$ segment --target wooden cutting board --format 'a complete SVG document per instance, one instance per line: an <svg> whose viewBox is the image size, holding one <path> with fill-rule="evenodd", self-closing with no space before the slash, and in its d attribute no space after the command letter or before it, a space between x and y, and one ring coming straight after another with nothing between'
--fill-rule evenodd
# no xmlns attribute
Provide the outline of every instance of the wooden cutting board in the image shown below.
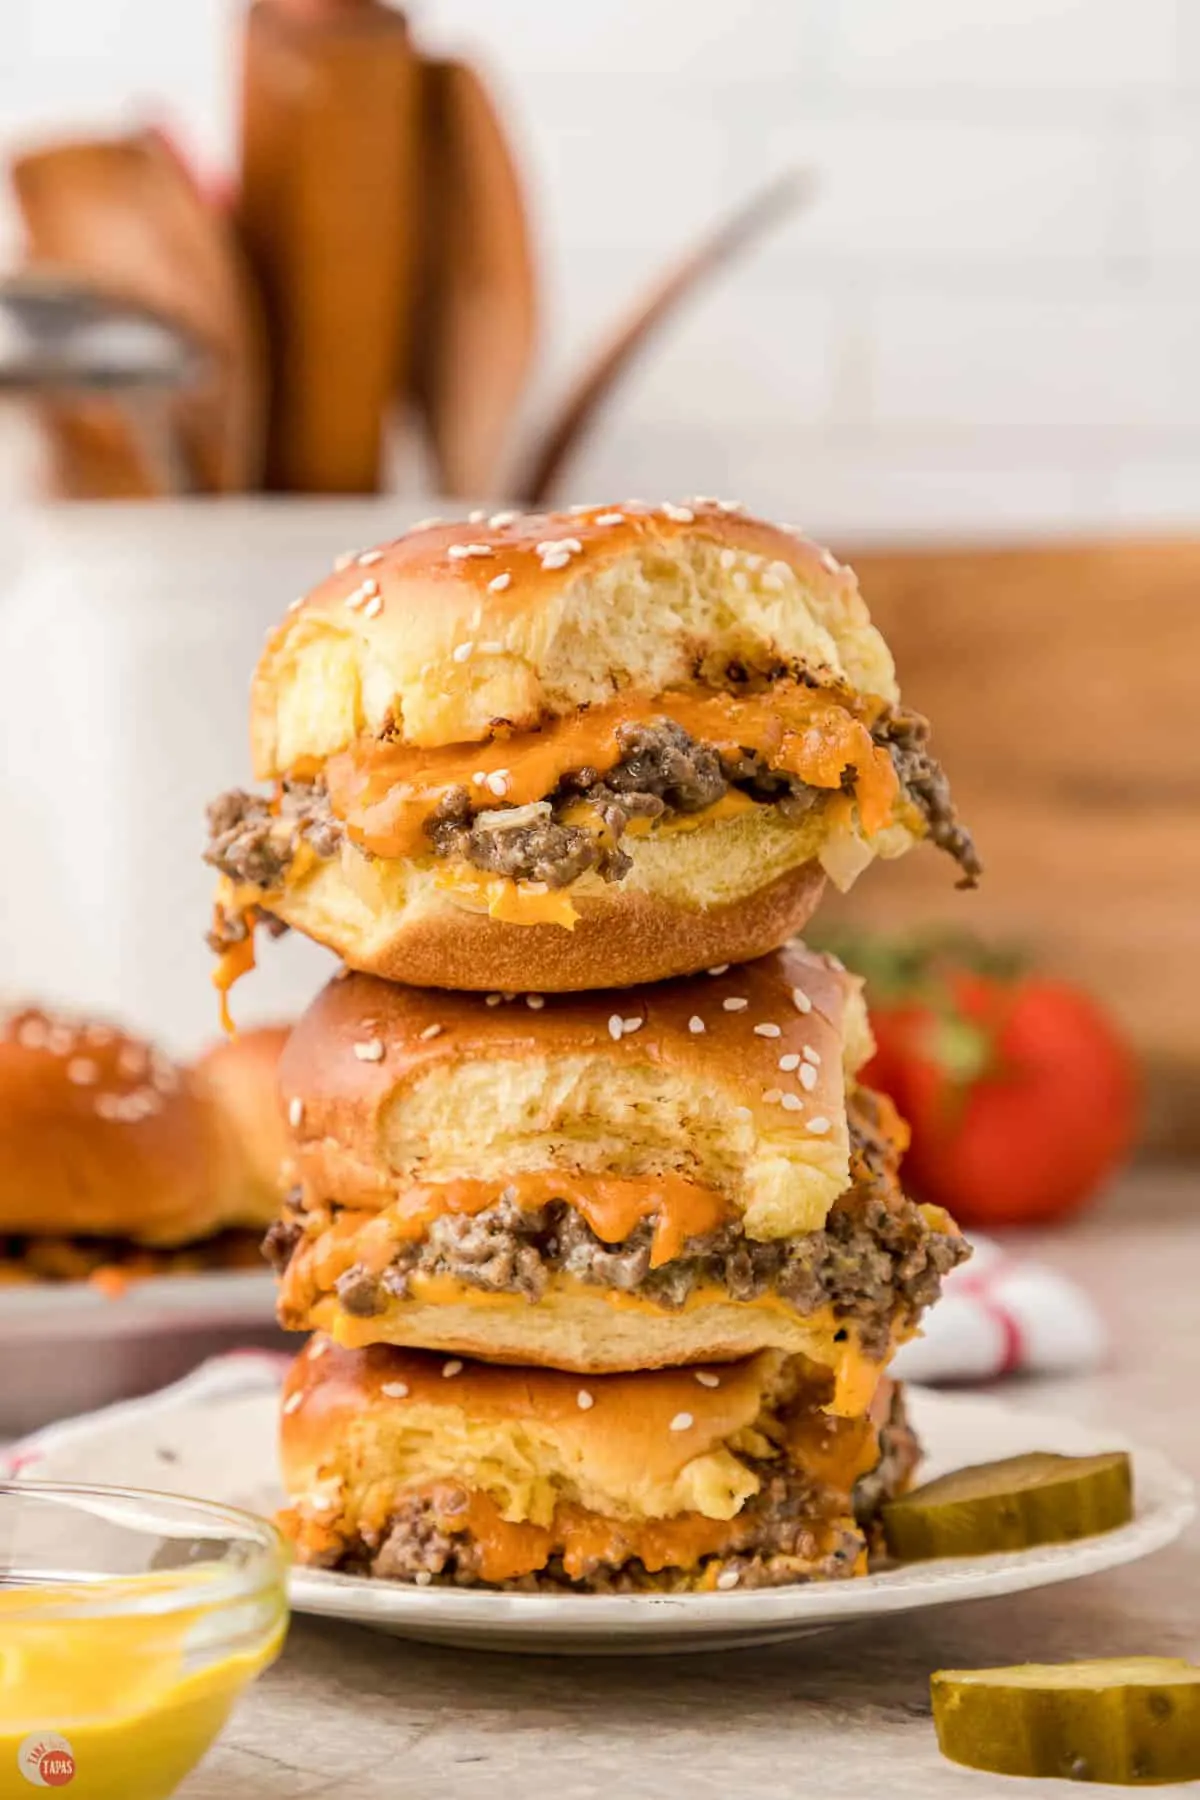
<svg viewBox="0 0 1200 1800"><path fill-rule="evenodd" d="M1086 982L1123 1022L1146 1061L1147 1142L1161 1149L1200 1150L1200 862L1200 541L1123 542L996 550L873 550L851 556L871 611L894 648L905 699L934 720L934 741L986 862L986 878L977 893L956 893L949 861L929 852L870 871L846 900L829 900L830 917L893 932L937 921L1028 944L1047 968Z"/></svg>

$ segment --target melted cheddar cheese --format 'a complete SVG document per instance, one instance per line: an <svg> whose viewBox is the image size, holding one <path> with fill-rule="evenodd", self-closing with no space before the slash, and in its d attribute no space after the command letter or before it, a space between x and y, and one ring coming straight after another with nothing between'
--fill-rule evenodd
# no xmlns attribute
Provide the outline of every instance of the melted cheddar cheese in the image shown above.
<svg viewBox="0 0 1200 1800"><path fill-rule="evenodd" d="M622 695L619 700L550 722L538 731L496 736L486 743L425 748L366 739L329 759L324 770L331 806L354 842L378 857L402 858L428 851L425 824L451 789L464 788L485 807L497 791L507 807L545 800L568 773L588 768L602 775L622 759L619 728L668 718L698 741L731 753L743 748L760 754L772 767L836 796L848 772L853 771L853 791L864 833L871 837L891 823L900 791L891 758L871 737L869 723L829 695L793 682L781 682L765 693L740 697L723 693L669 693L657 696Z"/></svg>

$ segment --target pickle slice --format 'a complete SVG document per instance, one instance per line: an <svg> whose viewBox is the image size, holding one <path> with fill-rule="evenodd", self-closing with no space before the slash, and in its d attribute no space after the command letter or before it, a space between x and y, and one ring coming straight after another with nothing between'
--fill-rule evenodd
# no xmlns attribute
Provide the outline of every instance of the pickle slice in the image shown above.
<svg viewBox="0 0 1200 1800"><path fill-rule="evenodd" d="M1132 1518L1132 1469L1127 1453L1117 1451L1086 1457L1068 1457L1041 1451L967 1468L942 1476L884 1505L883 1522L889 1553L903 1562L1019 1550L1042 1544L1063 1542L1115 1529Z"/></svg>
<svg viewBox="0 0 1200 1800"><path fill-rule="evenodd" d="M1134 1785L1190 1781L1200 1778L1200 1667L1172 1658L1134 1657L1053 1665L1028 1664L1009 1668L938 1671L930 1677L933 1715L942 1754L959 1764L1000 1774Z"/></svg>

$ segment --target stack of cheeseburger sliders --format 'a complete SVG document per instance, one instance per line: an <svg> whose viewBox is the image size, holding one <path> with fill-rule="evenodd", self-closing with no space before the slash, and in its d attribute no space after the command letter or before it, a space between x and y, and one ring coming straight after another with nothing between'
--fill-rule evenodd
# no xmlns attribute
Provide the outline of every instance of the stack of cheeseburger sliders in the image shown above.
<svg viewBox="0 0 1200 1800"><path fill-rule="evenodd" d="M965 1250L949 1216L906 1199L897 1176L905 1129L889 1104L856 1080L872 1048L858 980L795 940L830 881L844 887L871 861L930 837L973 884L979 867L920 718L900 707L891 658L847 569L792 528L766 525L719 501L430 522L344 562L270 637L253 685L252 743L263 793L227 793L211 807L209 860L221 871L213 934L221 989L253 963L256 930L299 929L339 953L344 965L293 1032L279 1067L295 1183L268 1239L285 1327L311 1334L285 1385L281 1423L288 1529L303 1562L387 1579L575 1591L719 1589L858 1575L866 1569L879 1506L908 1483L919 1453L888 1364Z"/></svg>

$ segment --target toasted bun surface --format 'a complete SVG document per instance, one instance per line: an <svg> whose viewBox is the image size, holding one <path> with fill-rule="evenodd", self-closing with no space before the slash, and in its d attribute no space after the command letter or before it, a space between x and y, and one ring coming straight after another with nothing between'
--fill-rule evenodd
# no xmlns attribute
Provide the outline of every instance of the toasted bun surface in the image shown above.
<svg viewBox="0 0 1200 1800"><path fill-rule="evenodd" d="M303 878L273 890L244 890L240 899L263 908L341 956L348 966L389 980L457 990L526 987L549 993L635 985L693 973L716 963L745 961L763 954L803 929L823 894L826 874L812 855L807 834L794 830L765 808L682 835L630 843L633 868L622 882L609 884L591 874L570 887L574 924L515 922L488 913L490 885L471 871L446 886L441 870L412 861L368 861L349 845L338 858L310 865ZM524 917L550 916L556 895L523 906ZM512 883L495 884L509 898Z"/></svg>
<svg viewBox="0 0 1200 1800"><path fill-rule="evenodd" d="M739 1552L781 1579L859 1572L866 1562L853 1517L853 1485L880 1462L879 1431L894 1401L888 1384L869 1417L835 1420L821 1410L825 1387L801 1362L769 1353L718 1369L580 1378L551 1371L509 1369L381 1347L349 1352L318 1336L297 1360L285 1386L281 1423L281 1466L292 1506L284 1521L304 1560L338 1565L353 1556L379 1574L442 1573L457 1558L459 1577L500 1583L537 1573L558 1555L567 1578L589 1584L636 1558L642 1575L709 1586ZM422 1548L436 1552L432 1562L413 1561Z"/></svg>
<svg viewBox="0 0 1200 1800"><path fill-rule="evenodd" d="M784 662L888 701L897 698L892 660L860 597L853 572L802 535L709 502L677 507L622 506L431 525L351 560L293 609L269 641L254 679L251 745L257 778L269 781L346 748L365 733L428 746L482 741L501 719L518 731L606 700L627 687L655 693L698 680L722 687L730 664L769 673Z"/></svg>
<svg viewBox="0 0 1200 1800"><path fill-rule="evenodd" d="M155 1047L108 1024L25 1008L0 1021L0 1233L34 1237L121 1237L146 1246L178 1246L235 1226L265 1226L279 1203L278 1159L284 1145L276 1098L276 1063L286 1032L264 1028L222 1047L193 1070L178 1066Z"/></svg>
<svg viewBox="0 0 1200 1800"><path fill-rule="evenodd" d="M845 1083L872 1051L859 982L831 960L794 946L747 965L639 990L558 998L461 995L404 987L356 974L330 982L297 1025L280 1060L281 1093L294 1124L293 1154L300 1182L315 1201L369 1209L385 1208L416 1185L468 1180L504 1183L532 1171L654 1179L673 1173L716 1191L752 1238L779 1237L818 1227L850 1178Z"/></svg>

